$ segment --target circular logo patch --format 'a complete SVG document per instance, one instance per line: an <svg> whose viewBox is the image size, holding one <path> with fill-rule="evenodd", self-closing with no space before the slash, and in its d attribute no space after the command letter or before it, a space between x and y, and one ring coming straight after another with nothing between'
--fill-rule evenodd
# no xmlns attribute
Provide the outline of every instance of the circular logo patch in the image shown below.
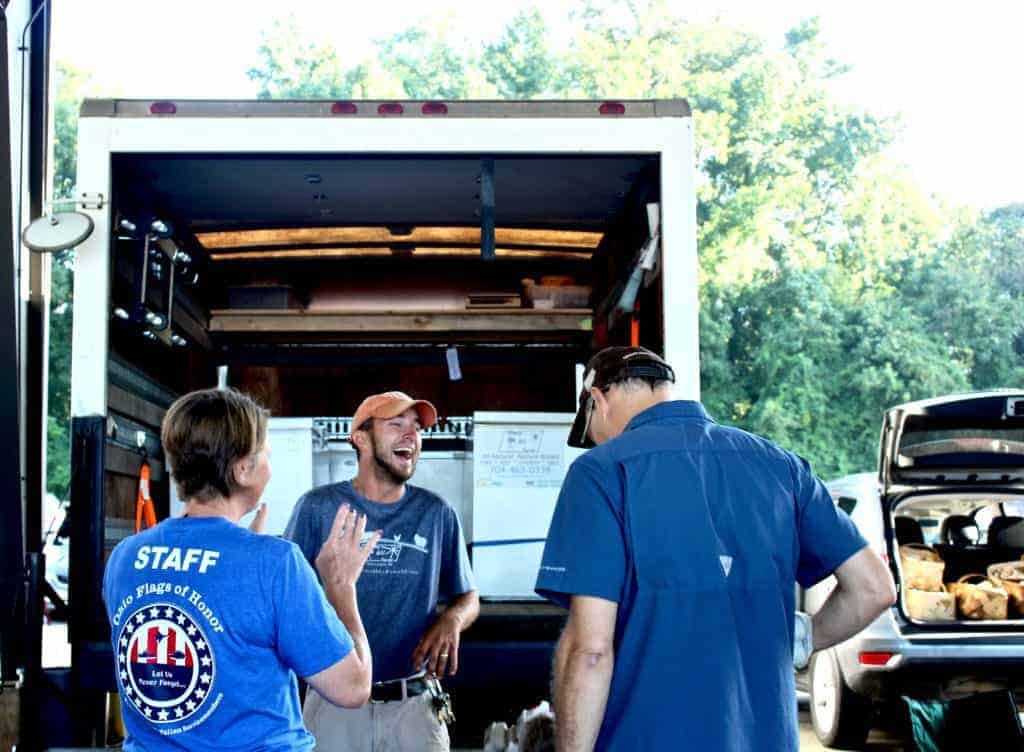
<svg viewBox="0 0 1024 752"><path fill-rule="evenodd" d="M124 697L149 721L160 724L184 721L198 712L208 697L215 678L215 663L211 648L198 624L186 613L173 605L161 603L141 608L132 614L121 628L117 644L119 680Z"/></svg>

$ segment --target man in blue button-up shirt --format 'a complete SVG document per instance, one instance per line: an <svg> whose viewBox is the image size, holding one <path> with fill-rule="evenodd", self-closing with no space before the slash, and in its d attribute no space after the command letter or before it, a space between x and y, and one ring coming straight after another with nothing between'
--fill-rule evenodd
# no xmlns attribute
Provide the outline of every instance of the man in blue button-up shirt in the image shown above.
<svg viewBox="0 0 1024 752"><path fill-rule="evenodd" d="M572 446L598 446L575 461L566 476L551 524L536 587L539 594L571 610L555 656L554 695L559 750L798 750L798 732L793 674L794 584L808 587L835 573L839 585L813 621L813 647L820 650L857 633L895 600L890 573L811 472L808 462L759 437L714 423L697 401L672 401L673 370L660 357L642 348L614 347L598 353L587 365L577 418L569 438Z"/></svg>

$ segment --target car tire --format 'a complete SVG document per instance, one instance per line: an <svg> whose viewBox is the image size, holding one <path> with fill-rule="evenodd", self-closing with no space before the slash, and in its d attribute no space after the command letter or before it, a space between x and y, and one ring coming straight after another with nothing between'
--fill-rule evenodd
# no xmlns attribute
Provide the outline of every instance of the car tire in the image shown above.
<svg viewBox="0 0 1024 752"><path fill-rule="evenodd" d="M848 687L840 669L838 658L834 650L830 649L813 654L809 674L810 712L812 725L817 738L824 746L836 749L854 750L863 748L871 727L872 705L870 700L858 694Z"/></svg>

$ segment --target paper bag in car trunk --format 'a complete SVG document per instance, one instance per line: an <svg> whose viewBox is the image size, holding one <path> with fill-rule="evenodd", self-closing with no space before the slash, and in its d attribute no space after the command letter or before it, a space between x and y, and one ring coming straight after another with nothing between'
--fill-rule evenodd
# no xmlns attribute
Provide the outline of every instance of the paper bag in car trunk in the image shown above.
<svg viewBox="0 0 1024 752"><path fill-rule="evenodd" d="M1024 561L1011 561L989 565L987 570L990 580L1008 592L1010 611L1015 617L1024 617Z"/></svg>
<svg viewBox="0 0 1024 752"><path fill-rule="evenodd" d="M1008 608L1008 595L1006 590L995 584L982 574L967 574L954 583L949 584L949 589L956 599L958 612L962 618L984 620L1003 620L1007 618ZM968 582L973 579L977 582Z"/></svg>
<svg viewBox="0 0 1024 752"><path fill-rule="evenodd" d="M923 544L905 544L898 547L903 571L904 586L908 589L930 592L943 592L943 576L945 564L937 552L932 548Z"/></svg>
<svg viewBox="0 0 1024 752"><path fill-rule="evenodd" d="M936 592L909 589L905 591L905 604L908 615L913 619L920 621L953 621L956 617L956 602L954 596L943 587L942 591Z"/></svg>

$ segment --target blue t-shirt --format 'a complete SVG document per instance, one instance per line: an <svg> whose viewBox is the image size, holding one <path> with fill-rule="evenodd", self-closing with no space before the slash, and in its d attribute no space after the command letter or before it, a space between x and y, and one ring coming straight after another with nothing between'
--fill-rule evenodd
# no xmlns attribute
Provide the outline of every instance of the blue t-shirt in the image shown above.
<svg viewBox="0 0 1024 752"><path fill-rule="evenodd" d="M105 571L104 592L127 736L125 750L310 750L315 742L302 723L295 673L307 678L342 660L353 648L352 640L323 594L313 571L296 546L279 538L255 534L223 517L167 519L153 528L125 539L112 552Z"/></svg>
<svg viewBox="0 0 1024 752"><path fill-rule="evenodd" d="M402 498L394 503L379 503L363 497L346 481L316 488L303 495L297 503L283 536L295 542L310 562L314 561L330 530L339 506L343 501L367 516L366 537L381 529L382 536L357 581L358 603L372 654L374 681L379 682L409 676L420 669L412 663L412 655L422 635L435 622L438 599L447 601L475 589L466 547L457 514L447 502L428 490L407 484Z"/></svg>
<svg viewBox="0 0 1024 752"><path fill-rule="evenodd" d="M606 710L597 745L598 750L798 750L798 731L792 659L796 582L807 588L826 577L867 544L802 459L759 437L712 422L698 402L677 401L658 404L635 417L622 435L580 456L569 469L554 513L536 585L538 594L565 606L573 594L599 597L619 604L614 640L615 663Z"/></svg>

